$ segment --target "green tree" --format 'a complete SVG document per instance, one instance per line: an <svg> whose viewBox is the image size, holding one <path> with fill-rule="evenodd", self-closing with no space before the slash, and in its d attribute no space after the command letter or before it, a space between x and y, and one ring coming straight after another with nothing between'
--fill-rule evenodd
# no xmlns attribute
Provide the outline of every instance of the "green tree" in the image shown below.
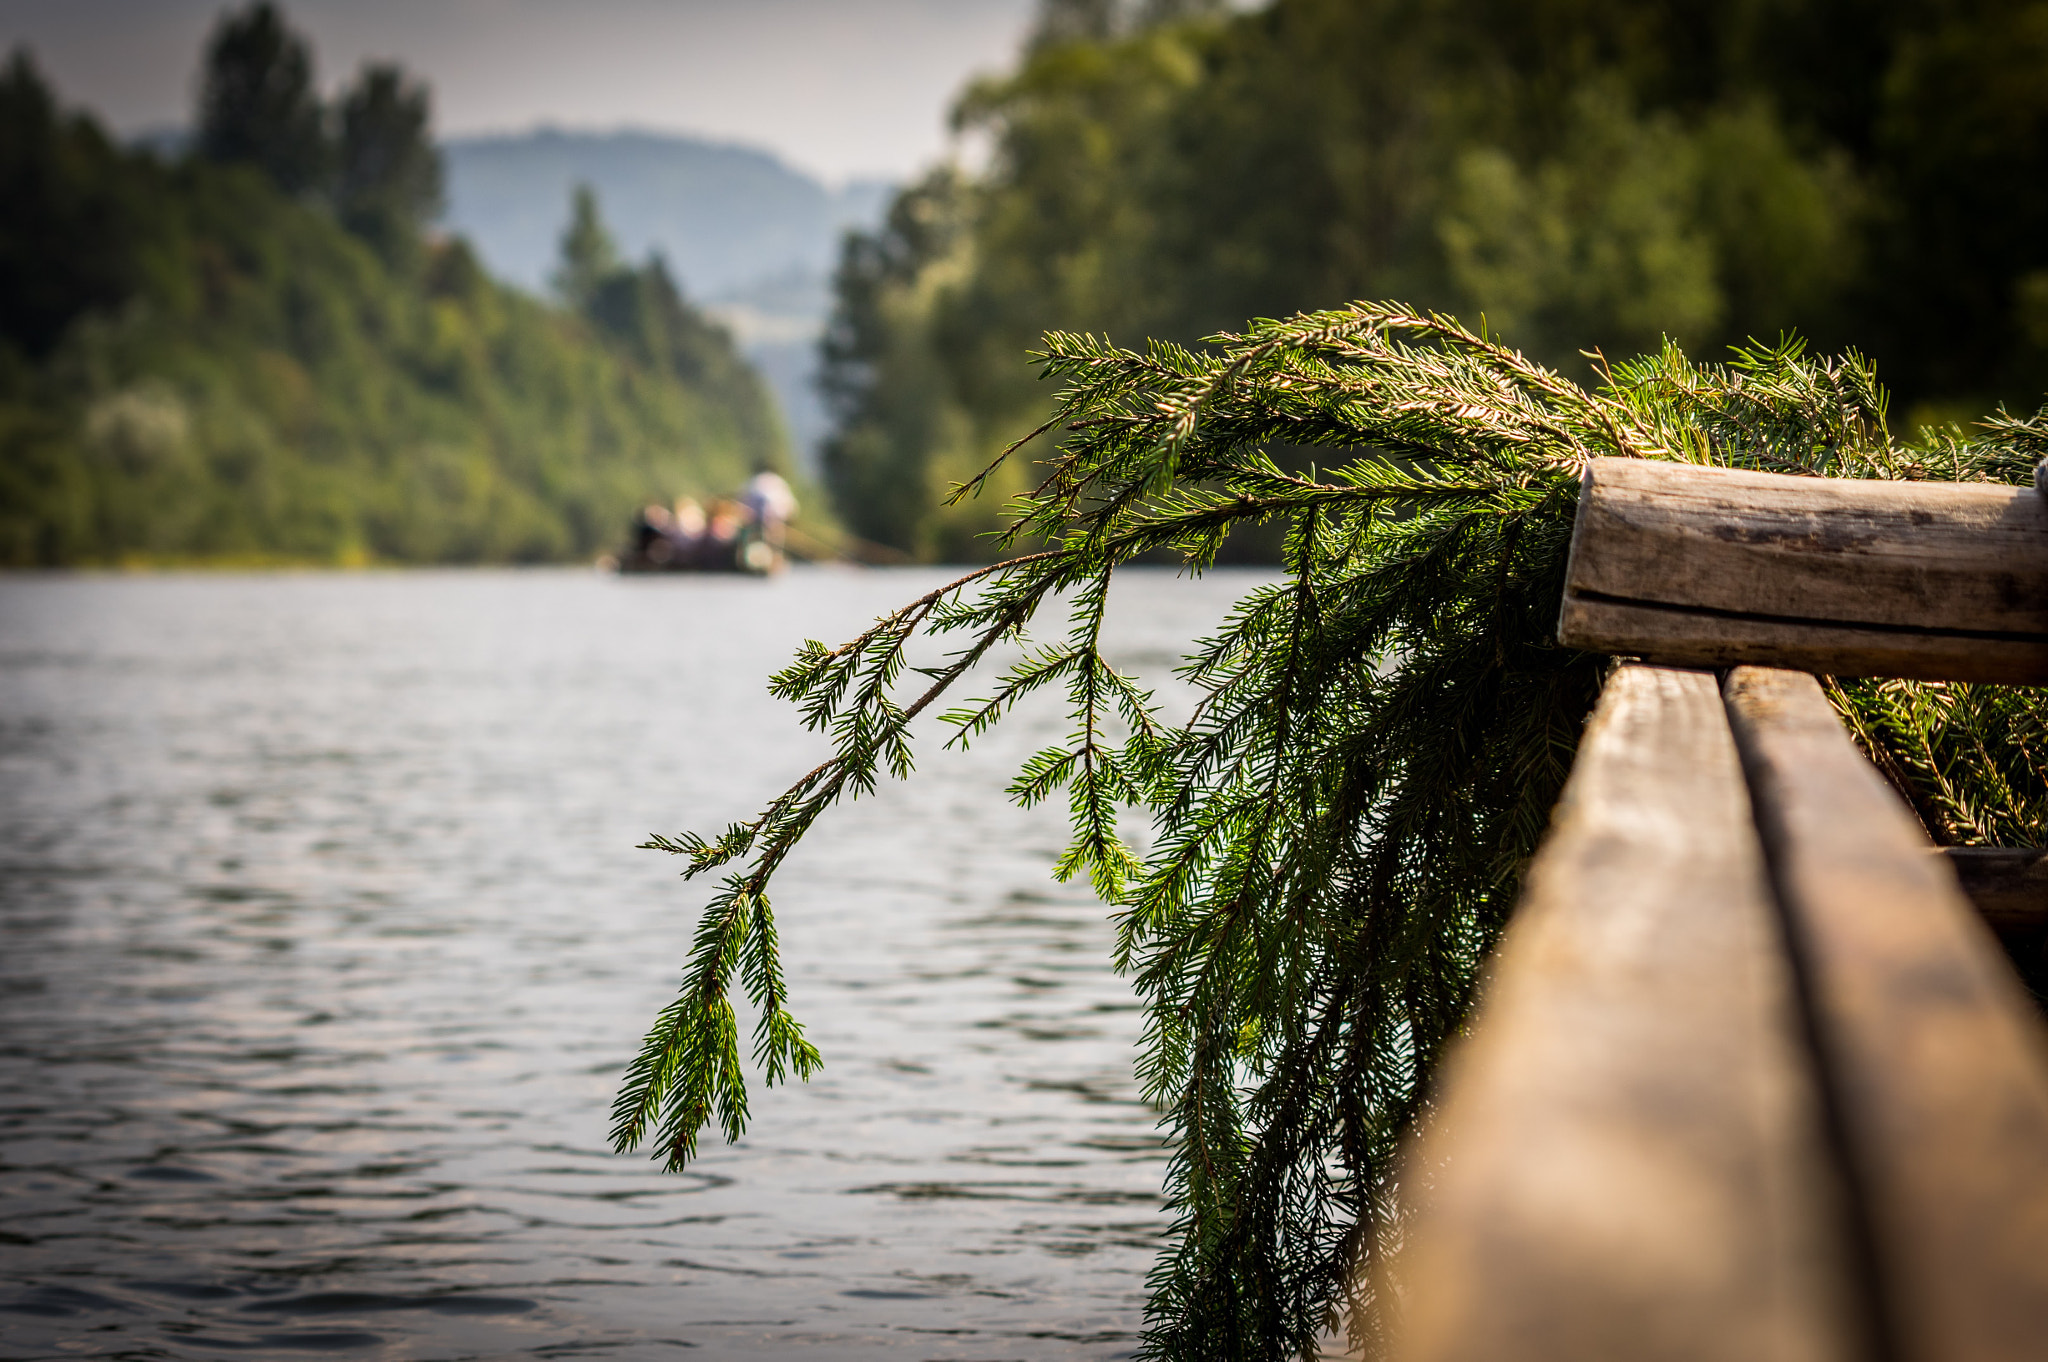
<svg viewBox="0 0 2048 1362"><path fill-rule="evenodd" d="M46 356L81 312L118 305L136 289L142 264L136 247L144 234L141 202L128 178L116 172L122 155L91 122L64 118L49 87L26 50L16 50L0 72L0 200L8 206L0 222L0 341L32 360Z"/></svg>
<svg viewBox="0 0 2048 1362"><path fill-rule="evenodd" d="M961 244L964 188L957 175L942 169L894 199L882 228L873 233L851 233L845 238L834 281L836 304L821 344L820 388L834 419L834 431L821 452L825 478L852 531L865 538L909 550L936 552L957 546L925 542L947 489L942 479L949 466L949 450L964 443L966 428L928 314L941 301L943 273L933 268Z"/></svg>
<svg viewBox="0 0 2048 1362"><path fill-rule="evenodd" d="M314 82L312 54L305 42L289 30L276 7L267 0L259 0L244 10L224 16L215 27L206 50L199 98L198 145L203 155L222 164L252 164L288 194L303 194L326 189L332 168L332 152Z"/></svg>
<svg viewBox="0 0 2048 1362"><path fill-rule="evenodd" d="M1886 323L1872 341L1878 355L1915 378L1917 393L1964 407L1977 394L1993 393L2016 400L2048 387L2048 366L2025 340L2028 280L2048 267L2048 2L1987 0L1976 4L1948 3L1917 9L1894 30L1872 124L1873 162L1894 192L1885 196L1864 310L1874 323Z"/></svg>
<svg viewBox="0 0 2048 1362"><path fill-rule="evenodd" d="M336 204L342 222L393 264L410 263L418 253L421 232L442 209L442 163L430 135L430 94L423 85L408 81L400 67L388 64L366 65L341 101Z"/></svg>
<svg viewBox="0 0 2048 1362"><path fill-rule="evenodd" d="M573 310L582 311L588 307L604 280L620 268L621 263L615 241L602 220L596 194L587 184L578 184L572 192L571 219L559 242L559 263L551 281L558 296Z"/></svg>
<svg viewBox="0 0 2048 1362"><path fill-rule="evenodd" d="M595 326L624 346L644 364L691 385L729 395L742 416L740 427L759 467L788 468L784 452L786 440L764 381L740 354L728 332L687 301L664 261L656 254L639 268L619 267L600 277L585 303L584 313Z"/></svg>
<svg viewBox="0 0 2048 1362"><path fill-rule="evenodd" d="M1013 72L965 90L954 117L991 140L988 168L955 188L956 242L878 295L843 270L841 307L869 311L867 356L834 382L872 385L872 402L841 392L835 496L851 518L873 497L902 507L890 470L913 448L927 478L962 477L1048 410L1017 360L1049 328L1154 336L1191 345L1247 316L1279 316L1339 298L1403 297L1473 318L1579 382L1595 379L1594 357L1653 348L1668 334L1698 354L1792 330L1829 349L1856 337L1884 364L1908 423L2036 397L2048 383L2040 280L2048 278L2048 0L1935 0L1926 4L1677 0L1278 1L1250 12L1129 14L1130 6L1053 6ZM919 487L922 509L890 541L926 554L954 551L976 516Z"/></svg>
<svg viewBox="0 0 2048 1362"><path fill-rule="evenodd" d="M730 334L689 302L658 253L637 268L622 262L595 195L586 184L573 191L570 221L560 240L560 260L553 280L558 296L600 332L645 365L689 383L742 397L746 438L760 453L757 464L787 471L786 440L764 382L739 353Z"/></svg>

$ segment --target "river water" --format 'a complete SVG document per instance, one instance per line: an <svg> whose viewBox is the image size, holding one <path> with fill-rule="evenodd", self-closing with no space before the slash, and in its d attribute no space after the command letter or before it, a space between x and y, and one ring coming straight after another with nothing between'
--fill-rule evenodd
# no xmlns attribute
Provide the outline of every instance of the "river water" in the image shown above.
<svg viewBox="0 0 2048 1362"><path fill-rule="evenodd" d="M753 1128L738 1146L710 1137L692 1172L673 1176L606 1148L607 1109L625 1059L673 987L703 892L638 840L743 818L825 750L761 684L805 636L836 641L942 578L927 571L807 571L774 580L617 580L569 571L0 577L0 1356L506 1358L1118 1358L1135 1347L1145 1275L1163 1232L1161 1145L1130 1074L1140 1019L1127 985L1108 970L1109 926L1085 888L1052 883L1060 814L1011 808L999 791L1021 754L1060 729L1057 712L1029 715L964 756L927 748L920 776L829 817L785 871L777 901L795 1008L827 1058L813 1082L755 1094ZM1118 658L1154 678L1252 579L1134 573L1116 609Z"/></svg>

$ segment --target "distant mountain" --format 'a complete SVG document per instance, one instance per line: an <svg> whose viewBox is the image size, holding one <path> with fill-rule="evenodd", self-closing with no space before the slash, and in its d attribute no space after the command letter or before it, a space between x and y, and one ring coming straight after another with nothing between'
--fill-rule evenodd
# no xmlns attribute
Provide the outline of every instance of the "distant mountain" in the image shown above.
<svg viewBox="0 0 2048 1362"><path fill-rule="evenodd" d="M811 386L814 344L829 304L828 280L843 229L878 222L893 186L861 180L834 190L762 150L677 135L642 132L585 133L543 129L523 134L449 139L443 143L447 176L446 227L467 236L493 273L536 292L546 289L575 183L588 183L597 193L604 218L629 258L659 251L688 294L727 324L774 388L796 446L807 459L823 429L823 415Z"/></svg>
<svg viewBox="0 0 2048 1362"><path fill-rule="evenodd" d="M713 298L799 268L822 276L831 268L842 228L876 220L890 186L858 181L836 191L760 149L650 132L585 133L543 129L523 134L449 139L442 144L447 168L447 226L468 236L496 273L529 289L543 289L553 264L572 189L577 182L590 183L622 248L635 257L658 248L686 288L700 299Z"/></svg>

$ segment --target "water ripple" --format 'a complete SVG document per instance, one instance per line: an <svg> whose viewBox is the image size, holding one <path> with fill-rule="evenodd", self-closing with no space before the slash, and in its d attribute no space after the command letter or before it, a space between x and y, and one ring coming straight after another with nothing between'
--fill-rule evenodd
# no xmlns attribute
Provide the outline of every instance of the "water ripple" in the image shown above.
<svg viewBox="0 0 2048 1362"><path fill-rule="evenodd" d="M1059 724L1051 715L841 812L790 863L778 902L796 1007L828 1058L814 1083L756 1094L754 1132L675 1177L604 1147L610 1092L646 1021L671 993L701 893L636 841L741 817L820 754L760 683L802 637L841 637L933 579L923 573L795 573L780 581L624 583L566 571L0 578L0 1252L0 1352L12 1357L374 1356L381 1358L1108 1358L1134 1347L1145 1276L1165 1224L1160 1141L1129 1069L1141 1021L1126 985L1107 972L1109 926L1086 894L1047 880L1060 832L1055 816L1002 804L1004 770ZM1119 636L1128 655L1156 663L1250 584L1224 575L1197 586L1140 575Z"/></svg>

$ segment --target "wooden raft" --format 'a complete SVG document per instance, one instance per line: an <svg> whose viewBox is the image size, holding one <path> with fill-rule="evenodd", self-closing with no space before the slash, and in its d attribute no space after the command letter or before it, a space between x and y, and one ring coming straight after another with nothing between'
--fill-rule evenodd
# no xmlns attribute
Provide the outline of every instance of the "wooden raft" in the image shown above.
<svg viewBox="0 0 2048 1362"><path fill-rule="evenodd" d="M1601 459L1588 471L1560 636L1567 645L1729 670L1624 663L1607 684L1515 917L1496 952L1470 1034L1445 1060L1435 1117L1410 1150L1407 1183L1418 1210L1392 1276L1400 1304L1394 1356L1414 1361L2009 1362L2048 1357L2048 1031L1995 937L2048 927L2048 856L2016 848L1935 853L1913 815L1851 741L1810 671L2000 680L2048 678L2048 513L2031 490L1830 482Z"/></svg>

